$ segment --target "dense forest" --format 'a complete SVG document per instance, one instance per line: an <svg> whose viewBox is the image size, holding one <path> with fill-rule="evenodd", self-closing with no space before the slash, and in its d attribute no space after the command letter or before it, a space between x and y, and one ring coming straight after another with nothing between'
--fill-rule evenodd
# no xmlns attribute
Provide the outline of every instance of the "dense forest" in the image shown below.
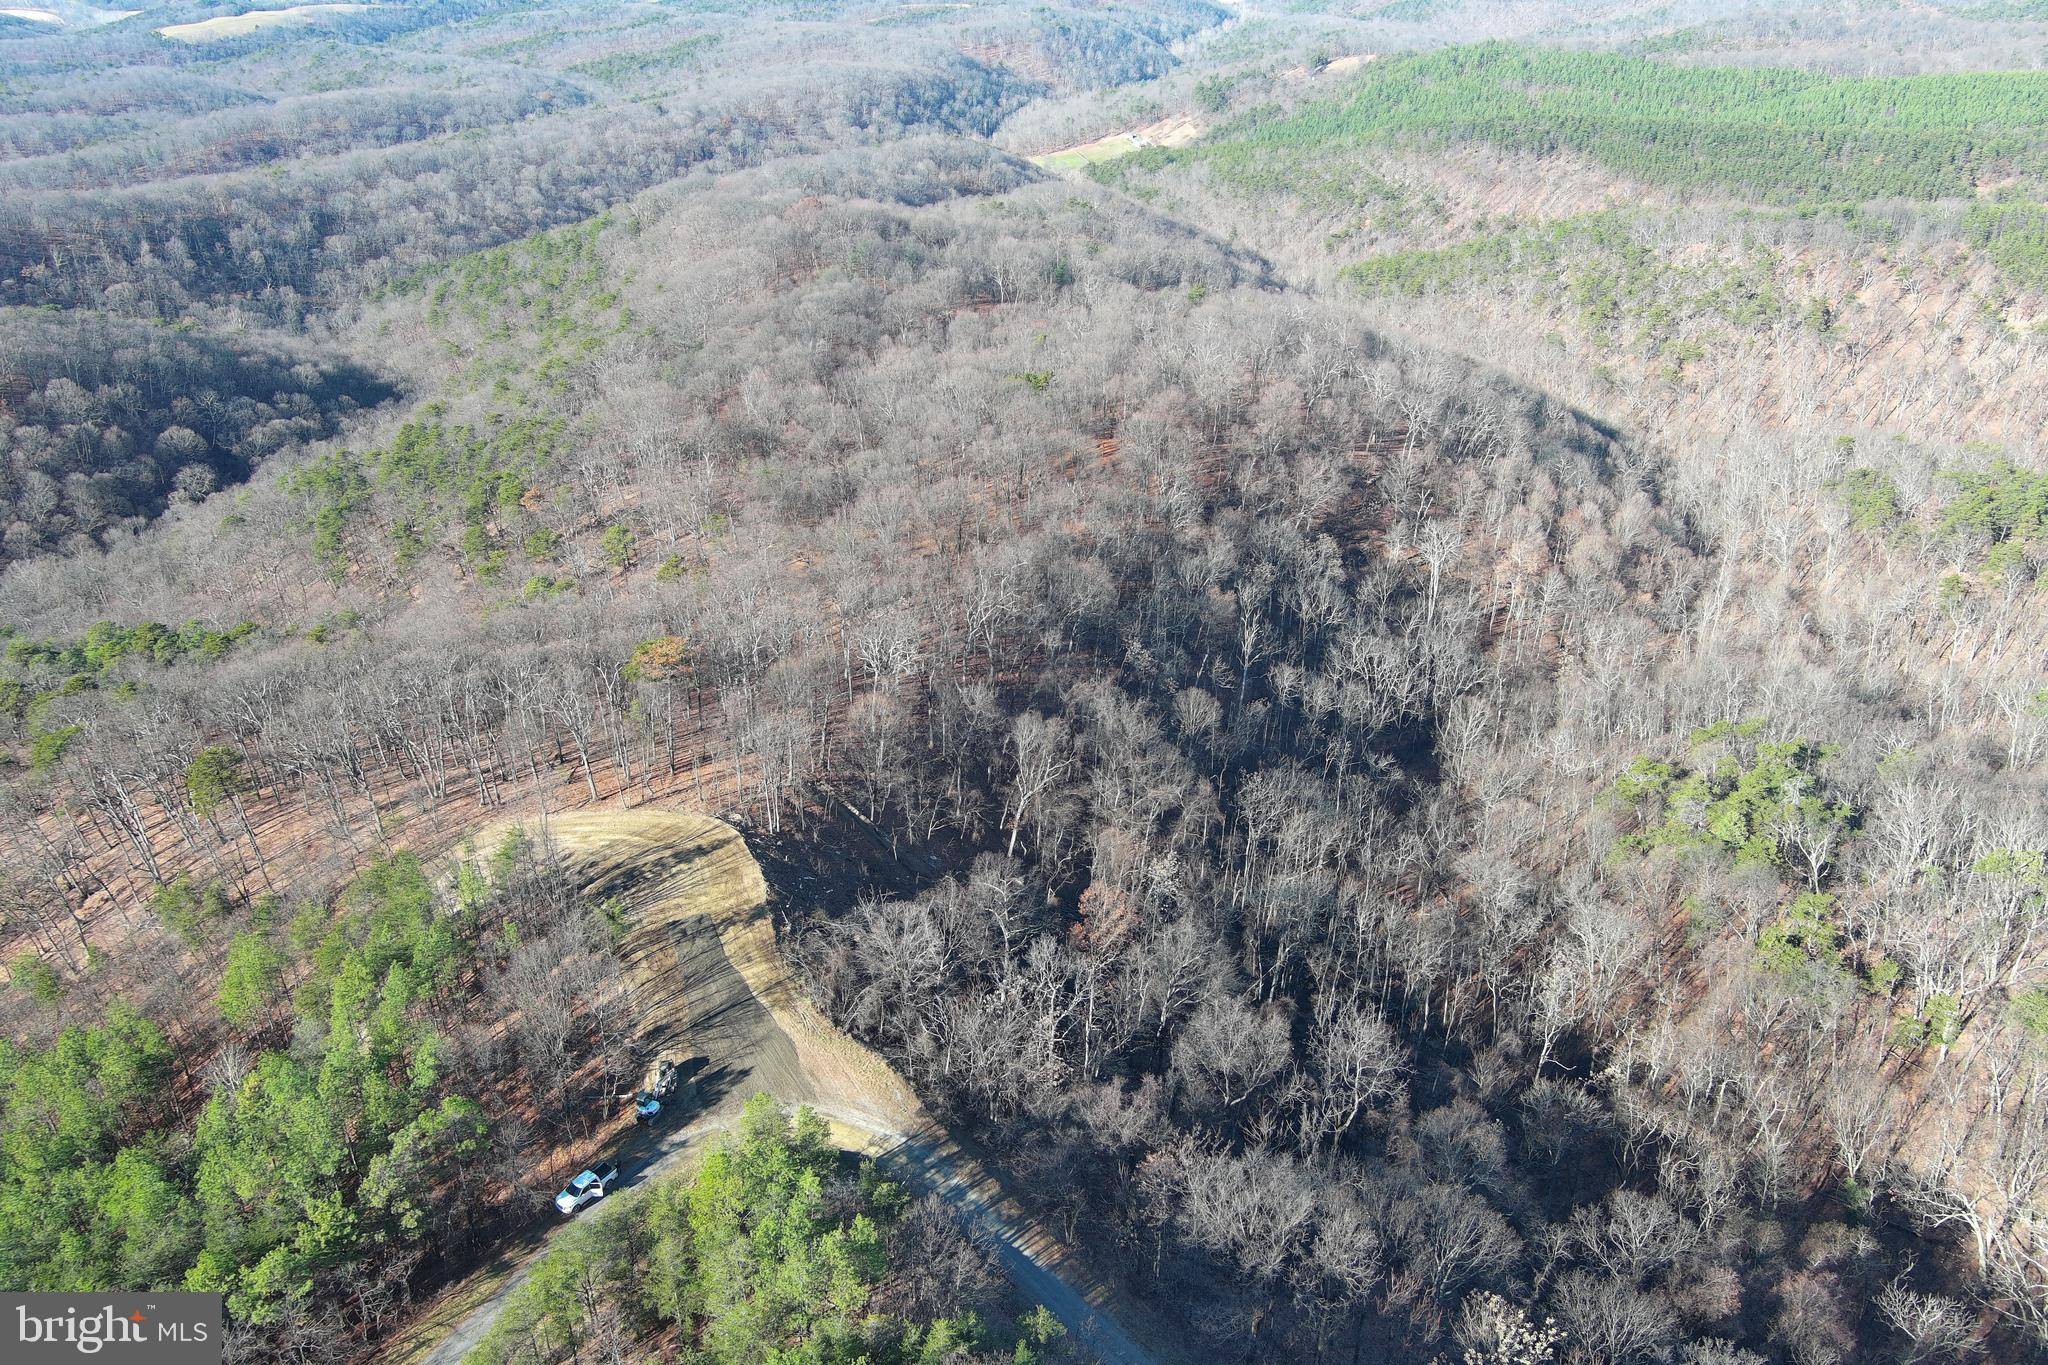
<svg viewBox="0 0 2048 1365"><path fill-rule="evenodd" d="M2036 1359L2048 1338L2048 678L2048 477L2041 456L2043 77L1933 59L1941 33L2032 33L2026 14L1820 5L1794 36L1772 6L1394 4L1242 12L1172 1L1097 7L431 4L206 29L238 7L181 4L102 24L69 5L0 32L0 420L9 508L0 578L0 1287L219 1291L233 1360L1061 1361L1091 1350L949 1203L836 1148L828 1112L733 1090L689 1161L567 1220L554 1193L613 1144L643 1069L621 904L578 880L546 832L565 811L646 807L715 813L744 832L806 1008L882 1056L1157 1362L1358 1360L1690 1365ZM1893 75L1835 70L1900 31L1926 49ZM455 1355L446 1311L481 1297L491 1316Z"/></svg>
<svg viewBox="0 0 2048 1365"><path fill-rule="evenodd" d="M2038 189L2044 171L2036 132L2048 76L2032 72L1852 79L1777 70L1687 67L1616 55L1560 52L1493 44L1374 63L1334 101L1312 103L1272 119L1253 111L1242 130L1222 130L1229 157L1253 160L1274 147L1402 140L1432 145L1470 140L1531 153L1578 152L1635 179L1686 186L1728 186L1774 200L1859 201L1968 195L1984 184L2022 182ZM1149 162L1218 155L1207 147L1147 153Z"/></svg>
<svg viewBox="0 0 2048 1365"><path fill-rule="evenodd" d="M140 527L172 501L192 501L244 480L265 458L287 447L331 436L346 415L389 398L393 387L360 363L310 350L290 339L244 329L233 334L162 326L97 310L0 309L0 354L6 355L14 390L0 419L6 459L4 552L9 558L55 548L80 548L116 530Z"/></svg>
<svg viewBox="0 0 2048 1365"><path fill-rule="evenodd" d="M126 367L144 376L142 401L175 387L197 401L216 382L189 353L243 351L251 320L322 337L336 309L447 258L591 216L635 192L698 168L721 169L800 149L930 130L984 133L1044 81L1117 80L1156 71L1166 43L1215 17L1198 4L1081 20L1047 10L989 44L842 30L864 48L821 57L804 25L758 26L713 7L677 20L635 5L581 7L537 22L518 5L446 4L340 17L296 42L233 40L195 45L190 52L132 24L9 45L0 102L13 155L0 164L0 298L15 328L59 328L55 335L9 338L7 383L33 394L57 378L101 388L52 362L87 312L176 328L189 339L163 359ZM63 390L27 407L16 441L11 553L144 520L162 508L182 467L197 463L224 487L280 439L243 430L206 434L208 450L156 449L171 426L124 395L101 395L81 413ZM253 374L225 391L263 404L234 423L272 433L290 392ZM365 373L308 394L316 408L363 397L378 381ZM452 58L476 74L448 90L434 77ZM1029 81L994 63L1013 46L1029 57ZM359 358L314 352L300 363L360 370ZM97 62L133 62L110 81L77 79ZM118 344L90 333L76 343L89 354ZM31 310L54 304L79 317L57 322ZM37 475L80 485L51 496ZM329 434L301 423L298 440ZM81 355L71 368L103 370Z"/></svg>

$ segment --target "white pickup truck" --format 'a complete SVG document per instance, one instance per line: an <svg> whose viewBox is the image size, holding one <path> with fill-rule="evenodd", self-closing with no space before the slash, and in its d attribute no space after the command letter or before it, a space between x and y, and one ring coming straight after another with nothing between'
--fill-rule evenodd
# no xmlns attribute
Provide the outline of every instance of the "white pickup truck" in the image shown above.
<svg viewBox="0 0 2048 1365"><path fill-rule="evenodd" d="M616 1164L605 1161L583 1171L555 1197L556 1206L563 1215L571 1215L588 1204L604 1197L609 1187L617 1181L620 1173Z"/></svg>

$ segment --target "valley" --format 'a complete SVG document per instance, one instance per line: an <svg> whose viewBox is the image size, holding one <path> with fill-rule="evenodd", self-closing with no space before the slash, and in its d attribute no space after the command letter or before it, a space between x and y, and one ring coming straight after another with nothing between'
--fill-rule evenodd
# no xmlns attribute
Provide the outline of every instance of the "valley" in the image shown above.
<svg viewBox="0 0 2048 1365"><path fill-rule="evenodd" d="M217 1292L235 1363L1326 1361L1786 1365L2034 1359L2048 1347L2048 383L2048 13L2029 5L1441 0L1271 6L1132 0L1085 6L568 2L256 7L177 2L122 15L66 4L0 19L0 1288ZM671 1053L690 1068L675 1114L636 1128L632 1096ZM554 1193L603 1160L622 1167L616 1193L565 1219Z"/></svg>

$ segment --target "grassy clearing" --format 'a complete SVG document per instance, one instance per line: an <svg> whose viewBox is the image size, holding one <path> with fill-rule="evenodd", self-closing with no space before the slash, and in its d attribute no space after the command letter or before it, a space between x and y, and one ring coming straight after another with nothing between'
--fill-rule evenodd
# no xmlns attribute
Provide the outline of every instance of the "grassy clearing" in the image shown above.
<svg viewBox="0 0 2048 1365"><path fill-rule="evenodd" d="M1047 169L1059 172L1079 171L1096 162L1112 160L1140 149L1140 145L1127 133L1117 133L1079 146L1029 158L1033 163Z"/></svg>
<svg viewBox="0 0 2048 1365"><path fill-rule="evenodd" d="M1171 148L1184 146L1200 137L1205 128L1191 117L1181 116L1159 120L1136 129L1114 133L1091 141L1029 158L1035 165L1061 173L1085 172L1091 165L1111 161L1150 148L1160 147Z"/></svg>

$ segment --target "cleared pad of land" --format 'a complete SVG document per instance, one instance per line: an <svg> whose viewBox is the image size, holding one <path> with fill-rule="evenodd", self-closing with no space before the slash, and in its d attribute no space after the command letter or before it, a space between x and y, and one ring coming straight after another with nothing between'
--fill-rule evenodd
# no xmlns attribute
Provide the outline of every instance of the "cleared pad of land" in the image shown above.
<svg viewBox="0 0 2048 1365"><path fill-rule="evenodd" d="M834 1029L797 989L777 948L765 879L739 832L717 819L678 811L579 812L555 817L534 834L571 867L592 900L617 902L628 928L619 949L638 1017L639 1037L645 1055L700 1056L721 1097L704 1116L735 1116L747 1097L759 1089L787 1103L806 1103L857 1116L883 1131L910 1132L926 1120L911 1090L879 1056Z"/></svg>
<svg viewBox="0 0 2048 1365"><path fill-rule="evenodd" d="M1150 147L1180 147L1192 142L1204 132L1204 126L1191 117L1183 115L1159 120L1149 124L1029 158L1035 164L1050 170L1065 172L1083 170L1091 163L1110 160Z"/></svg>
<svg viewBox="0 0 2048 1365"><path fill-rule="evenodd" d="M1280 74L1283 79L1297 81L1343 75L1377 60L1377 53L1356 53L1337 57L1324 62L1319 67L1305 64L1283 70Z"/></svg>
<svg viewBox="0 0 2048 1365"><path fill-rule="evenodd" d="M1051 1308L1079 1341L1110 1365L1155 1365L1157 1359L1102 1310L1105 1291L1081 1282L1073 1255L1009 1198L995 1179L924 1111L909 1087L880 1056L834 1028L801 993L778 949L765 878L739 832L717 819L673 810L583 811L536 822L504 821L477 832L476 847L490 850L517 823L571 869L590 899L616 904L627 927L619 951L634 1005L637 1037L646 1054L691 1058L698 1097L681 1101L678 1117L615 1154L628 1187L684 1165L710 1136L731 1125L748 1097L762 1090L786 1104L807 1104L827 1120L840 1148L873 1155L890 1175L914 1190L937 1193L992 1247L1022 1291ZM546 1246L544 1239L516 1257L505 1257L452 1291L382 1352L386 1362L456 1365L483 1336Z"/></svg>
<svg viewBox="0 0 2048 1365"><path fill-rule="evenodd" d="M365 11L374 7L366 3L329 3L292 6L280 9L258 10L158 28L158 35L178 41L205 42L241 37L268 27L312 21L328 16Z"/></svg>

